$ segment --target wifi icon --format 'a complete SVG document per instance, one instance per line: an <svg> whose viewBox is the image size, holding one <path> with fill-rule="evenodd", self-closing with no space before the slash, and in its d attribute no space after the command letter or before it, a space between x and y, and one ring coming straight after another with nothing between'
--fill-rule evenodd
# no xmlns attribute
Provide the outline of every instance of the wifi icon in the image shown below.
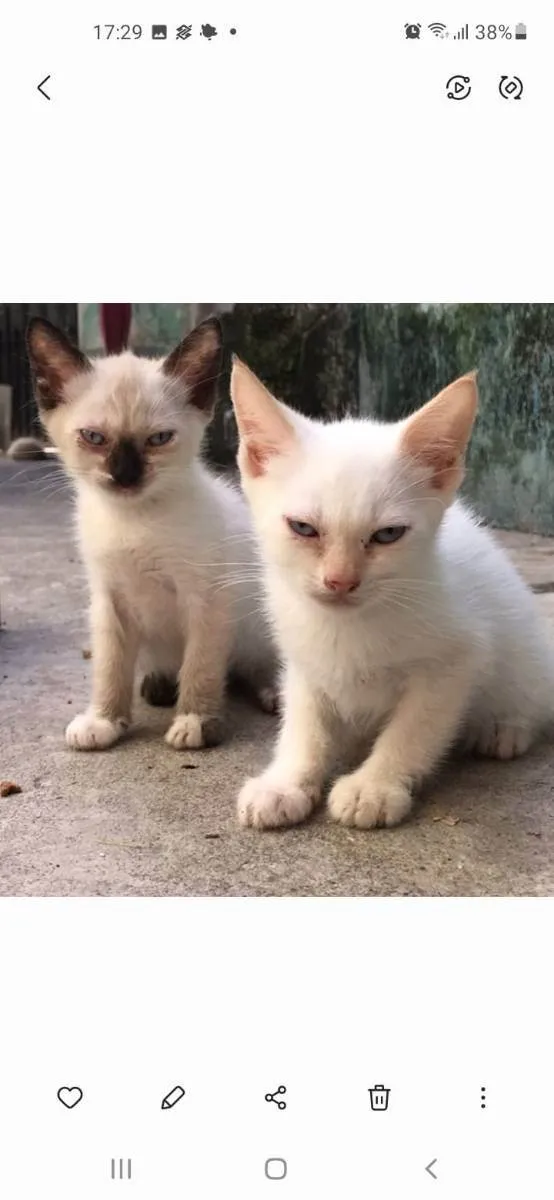
<svg viewBox="0 0 554 1200"><path fill-rule="evenodd" d="M437 37L442 37L447 29L446 25L438 22L434 22L428 26L429 30Z"/></svg>

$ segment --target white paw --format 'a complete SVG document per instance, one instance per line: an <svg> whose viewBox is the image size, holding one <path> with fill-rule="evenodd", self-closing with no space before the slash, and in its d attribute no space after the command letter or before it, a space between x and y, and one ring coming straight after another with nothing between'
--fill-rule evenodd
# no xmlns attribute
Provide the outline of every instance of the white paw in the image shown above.
<svg viewBox="0 0 554 1200"><path fill-rule="evenodd" d="M412 798L410 790L403 782L386 779L380 780L378 776L372 777L361 770L338 778L329 795L328 802L329 810L333 819L345 825L367 829L380 826L393 826L399 824L408 814L412 805Z"/></svg>
<svg viewBox="0 0 554 1200"><path fill-rule="evenodd" d="M468 735L468 749L480 755L504 760L508 760L520 756L526 752L532 741L532 734L529 728L515 725L497 723L493 722Z"/></svg>
<svg viewBox="0 0 554 1200"><path fill-rule="evenodd" d="M244 826L252 826L259 829L284 827L298 824L308 817L318 802L319 794L316 790L300 786L291 781L279 780L267 773L248 780L240 791L238 799L238 815L240 823Z"/></svg>
<svg viewBox="0 0 554 1200"><path fill-rule="evenodd" d="M223 726L220 718L202 716L195 713L179 714L173 722L165 736L165 741L176 750L197 749L214 746L223 740Z"/></svg>
<svg viewBox="0 0 554 1200"><path fill-rule="evenodd" d="M128 721L122 718L118 718L114 721L96 714L89 709L87 712L77 715L66 728L66 739L67 745L74 749L85 750L100 750L108 748L121 738L128 728Z"/></svg>

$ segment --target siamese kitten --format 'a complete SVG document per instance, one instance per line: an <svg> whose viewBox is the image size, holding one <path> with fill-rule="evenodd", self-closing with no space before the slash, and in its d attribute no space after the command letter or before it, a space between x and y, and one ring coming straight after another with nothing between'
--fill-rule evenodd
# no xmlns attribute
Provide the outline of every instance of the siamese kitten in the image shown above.
<svg viewBox="0 0 554 1200"><path fill-rule="evenodd" d="M239 798L240 821L260 828L295 824L309 816L344 750L357 766L334 781L328 800L331 816L342 824L366 828L395 825L410 813L414 788L433 771L455 740L484 755L504 759L522 754L554 713L554 660L531 593L493 537L455 496L464 474L464 458L478 405L475 375L463 376L409 418L393 424L351 418L325 425L297 414L275 400L243 363L234 361L232 395L240 433L239 466L263 554L268 603L285 667L283 683L284 717L274 756L264 774L245 783Z"/></svg>
<svg viewBox="0 0 554 1200"><path fill-rule="evenodd" d="M271 709L272 648L257 596L259 569L245 501L234 487L211 474L199 459L201 441L213 408L215 383L221 365L222 341L219 323L211 318L190 333L166 359L150 360L128 352L91 361L46 320L32 319L28 332L28 346L41 418L76 487L78 539L90 582L93 684L90 708L70 722L65 735L69 746L83 750L106 749L129 728L136 663L146 672L142 693L153 703L177 704L165 741L178 750L215 745L222 738L222 706L228 669L241 674L258 692L262 705Z"/></svg>

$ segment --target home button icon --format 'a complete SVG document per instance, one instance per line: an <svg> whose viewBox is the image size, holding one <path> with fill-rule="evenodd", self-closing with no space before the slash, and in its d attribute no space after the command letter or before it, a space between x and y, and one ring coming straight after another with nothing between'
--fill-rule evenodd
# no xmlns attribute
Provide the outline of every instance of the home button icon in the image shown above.
<svg viewBox="0 0 554 1200"><path fill-rule="evenodd" d="M265 1163L265 1174L268 1179L275 1180L281 1180L286 1177L288 1168L286 1160L282 1158L268 1158Z"/></svg>

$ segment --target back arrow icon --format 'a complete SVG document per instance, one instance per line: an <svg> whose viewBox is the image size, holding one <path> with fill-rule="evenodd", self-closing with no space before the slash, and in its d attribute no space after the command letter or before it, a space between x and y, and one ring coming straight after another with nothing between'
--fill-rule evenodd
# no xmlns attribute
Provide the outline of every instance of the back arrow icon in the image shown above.
<svg viewBox="0 0 554 1200"><path fill-rule="evenodd" d="M438 1178L435 1174L432 1169L437 1163L438 1159L434 1159L427 1165L425 1169L427 1173L429 1173L432 1178L436 1180Z"/></svg>
<svg viewBox="0 0 554 1200"><path fill-rule="evenodd" d="M48 75L37 85L37 90L48 100L52 100L48 93L43 90L44 86L52 76Z"/></svg>

